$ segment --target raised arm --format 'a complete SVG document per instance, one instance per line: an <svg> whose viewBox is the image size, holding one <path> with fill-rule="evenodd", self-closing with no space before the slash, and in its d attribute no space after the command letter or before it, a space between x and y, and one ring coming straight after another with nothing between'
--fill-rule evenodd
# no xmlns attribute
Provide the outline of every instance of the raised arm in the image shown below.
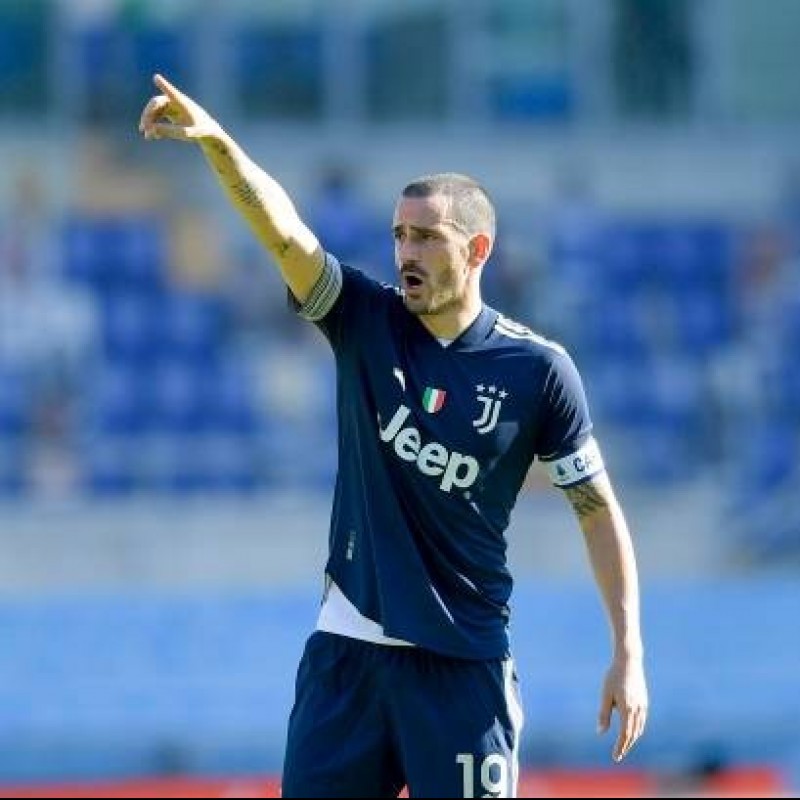
<svg viewBox="0 0 800 800"><path fill-rule="evenodd" d="M648 707L648 695L643 666L643 649L640 625L640 610L637 568L632 542L624 516L606 473L602 472L589 480L565 489L565 493L575 512L584 536L593 572L607 610L612 634L612 662L604 681L597 730L604 733L610 726L612 710L616 708L619 715L619 733L613 749L613 757L617 762L624 757L641 735L645 727Z"/></svg>
<svg viewBox="0 0 800 800"><path fill-rule="evenodd" d="M322 273L324 259L322 249L315 235L302 221L292 200L281 186L252 161L222 126L197 103L160 75L155 75L154 82L161 93L151 98L142 112L139 129L146 139L170 139L193 142L199 145L231 202L247 222L258 239L273 256L287 284L300 303L307 299Z"/></svg>

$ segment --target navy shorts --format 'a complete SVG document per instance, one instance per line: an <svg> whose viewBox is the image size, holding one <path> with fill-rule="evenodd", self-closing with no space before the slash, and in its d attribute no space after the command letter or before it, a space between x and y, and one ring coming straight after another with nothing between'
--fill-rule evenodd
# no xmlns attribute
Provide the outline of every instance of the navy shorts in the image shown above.
<svg viewBox="0 0 800 800"><path fill-rule="evenodd" d="M379 645L318 631L309 638L298 670L294 707L290 715L283 773L283 796L297 798L343 798L396 797L405 785L411 797L516 797L518 770L518 748L522 717L518 686L512 659L467 660L441 656L419 648Z"/></svg>

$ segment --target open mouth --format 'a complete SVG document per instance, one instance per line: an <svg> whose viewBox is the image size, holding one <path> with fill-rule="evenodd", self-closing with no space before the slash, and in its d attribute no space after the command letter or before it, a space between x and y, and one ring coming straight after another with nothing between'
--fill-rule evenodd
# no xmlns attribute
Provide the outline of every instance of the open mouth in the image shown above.
<svg viewBox="0 0 800 800"><path fill-rule="evenodd" d="M421 288L423 284L423 280L419 275L412 273L405 273L403 276L403 285L406 290L413 291Z"/></svg>

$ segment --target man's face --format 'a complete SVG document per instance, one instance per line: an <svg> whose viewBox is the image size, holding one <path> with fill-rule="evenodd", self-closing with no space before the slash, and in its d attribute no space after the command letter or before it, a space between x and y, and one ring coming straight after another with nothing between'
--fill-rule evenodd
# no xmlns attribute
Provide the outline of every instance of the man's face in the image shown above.
<svg viewBox="0 0 800 800"><path fill-rule="evenodd" d="M456 309L465 301L468 276L471 271L469 263L470 253L469 235L449 216L448 201L443 195L420 198L401 197L395 211L393 225L396 263L400 273L400 282L406 306L411 313L418 315L442 314Z"/></svg>

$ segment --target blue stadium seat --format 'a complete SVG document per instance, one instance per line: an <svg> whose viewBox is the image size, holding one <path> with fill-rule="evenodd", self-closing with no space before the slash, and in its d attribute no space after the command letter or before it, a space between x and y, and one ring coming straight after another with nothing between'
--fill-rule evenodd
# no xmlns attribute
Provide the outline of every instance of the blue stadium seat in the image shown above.
<svg viewBox="0 0 800 800"><path fill-rule="evenodd" d="M67 277L86 283L99 291L107 292L112 291L137 290L141 292L156 291L163 285L165 256L165 247L163 223L153 216L143 215L128 217L75 216L65 222L62 235L64 251L64 269Z"/></svg>
<svg viewBox="0 0 800 800"><path fill-rule="evenodd" d="M152 375L153 430L171 433L190 433L204 430L209 420L209 405L207 399L207 372L202 368L179 359L163 359L155 365Z"/></svg>
<svg viewBox="0 0 800 800"><path fill-rule="evenodd" d="M252 24L240 27L235 31L232 52L235 56L233 82L245 107L252 111L272 111L286 117L306 118L315 116L321 105L323 68L323 42L321 28L315 24L302 23L271 29L266 26Z"/></svg>
<svg viewBox="0 0 800 800"><path fill-rule="evenodd" d="M218 298L178 292L172 292L164 296L159 303L159 326L158 345L161 353L167 357L200 363L209 361L217 355L221 341L221 325L223 313L221 302Z"/></svg>
<svg viewBox="0 0 800 800"><path fill-rule="evenodd" d="M575 93L570 76L565 72L561 74L556 72L551 75L538 74L534 75L504 75L491 78L489 82L490 111L496 119L506 121L551 121L568 119L572 115L575 105Z"/></svg>
<svg viewBox="0 0 800 800"><path fill-rule="evenodd" d="M590 363L584 371L584 381L593 406L599 416L614 422L635 424L652 404L652 378L649 364L638 360L611 356L601 361Z"/></svg>
<svg viewBox="0 0 800 800"><path fill-rule="evenodd" d="M146 437L139 443L143 459L143 485L149 491L174 495L249 494L265 485L265 477L259 440L252 437L211 433L162 433Z"/></svg>
<svg viewBox="0 0 800 800"><path fill-rule="evenodd" d="M775 394L776 406L775 411L779 414L788 422L793 421L796 425L800 420L800 364L797 357L798 350L792 349L784 352L778 367L778 373L775 377Z"/></svg>
<svg viewBox="0 0 800 800"><path fill-rule="evenodd" d="M267 480L267 475L263 463L265 453L260 439L247 435L208 434L198 444L197 456L203 467L204 481L207 491L228 494L249 494L264 486Z"/></svg>
<svg viewBox="0 0 800 800"><path fill-rule="evenodd" d="M113 222L111 236L114 247L109 256L110 265L109 269L113 270L113 280L133 290L156 292L163 287L165 275L166 245L164 223L154 216L138 215Z"/></svg>
<svg viewBox="0 0 800 800"><path fill-rule="evenodd" d="M641 231L641 226L631 222L620 221L608 226L603 236L600 251L602 261L596 287L603 298L610 296L618 297L636 290L642 283L649 271L648 253L646 245L646 235Z"/></svg>
<svg viewBox="0 0 800 800"><path fill-rule="evenodd" d="M84 414L84 423L88 432L97 431L102 434L132 435L141 433L149 426L152 416L152 403L149 395L151 378L149 371L135 366L107 364L94 375L88 383Z"/></svg>
<svg viewBox="0 0 800 800"><path fill-rule="evenodd" d="M139 436L129 432L117 431L115 432L102 432L86 437L86 441L81 445L78 452L81 471L81 482L84 489L91 495L102 497L120 497L129 496L141 488L141 446Z"/></svg>
<svg viewBox="0 0 800 800"><path fill-rule="evenodd" d="M731 311L726 297L717 291L700 286L675 296L675 304L679 318L677 329L684 355L689 358L701 358L730 341L732 328Z"/></svg>
<svg viewBox="0 0 800 800"><path fill-rule="evenodd" d="M595 358L621 360L639 364L647 355L647 347L640 313L640 306L633 291L620 294L604 295L592 299L581 320L579 336L583 350L591 353Z"/></svg>
<svg viewBox="0 0 800 800"><path fill-rule="evenodd" d="M748 430L738 441L739 451L731 484L731 494L735 508L745 509L751 504L760 502L788 477L795 474L797 467L798 432L795 420L774 415L760 420L755 418L748 420Z"/></svg>
<svg viewBox="0 0 800 800"><path fill-rule="evenodd" d="M191 94L193 87L193 75L190 45L191 27L183 20L180 25L173 26L148 22L139 24L130 34L132 49L133 72L143 85L150 80L152 75L157 72L168 75L171 81Z"/></svg>
<svg viewBox="0 0 800 800"><path fill-rule="evenodd" d="M0 432L0 497L18 497L24 494L29 487L29 481L27 473L28 453L28 439L21 437L4 435Z"/></svg>
<svg viewBox="0 0 800 800"><path fill-rule="evenodd" d="M150 492L178 495L192 495L205 491L208 487L206 468L198 448L198 436L196 432L176 428L171 430L161 430L157 433L143 439L140 443L143 459L143 478L144 488Z"/></svg>
<svg viewBox="0 0 800 800"><path fill-rule="evenodd" d="M152 361L159 351L160 343L158 333L161 320L158 306L149 295L127 291L113 294L107 297L102 305L102 325L103 348L106 357L114 361L142 365Z"/></svg>
<svg viewBox="0 0 800 800"><path fill-rule="evenodd" d="M209 428L215 432L249 436L257 436L263 420L263 412L258 408L252 378L247 366L238 359L230 357L222 360L204 374L205 391L207 392L209 411Z"/></svg>
<svg viewBox="0 0 800 800"><path fill-rule="evenodd" d="M265 439L265 445L268 461L268 473L271 483L281 488L298 488L332 490L337 467L337 440L335 428L322 425L304 424L294 425L272 424Z"/></svg>
<svg viewBox="0 0 800 800"><path fill-rule="evenodd" d="M26 431L28 427L29 390L23 377L18 371L5 368L0 363L0 441L5 438L16 438L22 436Z"/></svg>

